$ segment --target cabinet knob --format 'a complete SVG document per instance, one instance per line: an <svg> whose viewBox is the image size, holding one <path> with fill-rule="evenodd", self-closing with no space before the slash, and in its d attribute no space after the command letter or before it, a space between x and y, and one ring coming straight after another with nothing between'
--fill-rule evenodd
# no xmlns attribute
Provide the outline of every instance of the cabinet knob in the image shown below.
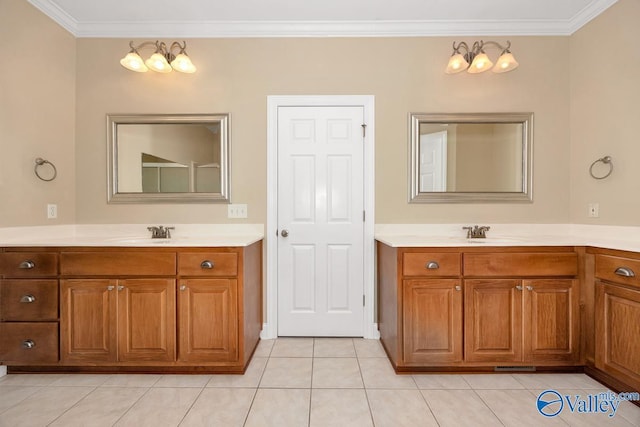
<svg viewBox="0 0 640 427"><path fill-rule="evenodd" d="M439 268L439 264L435 261L431 261L427 263L425 267L427 268L425 269L437 269Z"/></svg>
<svg viewBox="0 0 640 427"><path fill-rule="evenodd" d="M633 270L627 267L620 267L616 269L614 273L617 275L625 277L635 277L635 274Z"/></svg>
<svg viewBox="0 0 640 427"><path fill-rule="evenodd" d="M114 290L114 286L110 285L108 287L107 285L107 289L108 291L112 291Z"/></svg>
<svg viewBox="0 0 640 427"><path fill-rule="evenodd" d="M185 285L181 285L180 287L180 291L185 291L187 288L187 286Z"/></svg>
<svg viewBox="0 0 640 427"><path fill-rule="evenodd" d="M534 287L533 289L533 286L528 285L527 287L526 285L526 289L529 291L533 291Z"/></svg>
<svg viewBox="0 0 640 427"><path fill-rule="evenodd" d="M455 288L456 291L461 291L461 287L460 285L456 285Z"/></svg>
<svg viewBox="0 0 640 427"><path fill-rule="evenodd" d="M206 260L202 262L200 266L201 266L202 269L213 269L214 265L214 263L208 260Z"/></svg>
<svg viewBox="0 0 640 427"><path fill-rule="evenodd" d="M518 291L522 291L523 290L523 286L521 285L516 285L516 287L515 287Z"/></svg>
<svg viewBox="0 0 640 427"><path fill-rule="evenodd" d="M35 347L35 345L36 345L34 341L30 339L29 339L22 341L22 347L26 349L31 349Z"/></svg>
<svg viewBox="0 0 640 427"><path fill-rule="evenodd" d="M29 260L25 260L19 264L19 268L22 269L31 269L35 268L35 264L33 261Z"/></svg>
<svg viewBox="0 0 640 427"><path fill-rule="evenodd" d="M122 285L120 285L117 287L118 291L122 291L125 287Z"/></svg>
<svg viewBox="0 0 640 427"><path fill-rule="evenodd" d="M20 299L20 303L31 303L35 302L36 299L35 296L28 294L27 295L23 295Z"/></svg>

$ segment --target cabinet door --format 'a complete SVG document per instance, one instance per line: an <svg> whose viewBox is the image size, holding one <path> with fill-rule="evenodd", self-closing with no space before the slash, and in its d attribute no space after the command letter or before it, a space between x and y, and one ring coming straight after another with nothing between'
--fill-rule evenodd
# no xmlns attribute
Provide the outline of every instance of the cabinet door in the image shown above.
<svg viewBox="0 0 640 427"><path fill-rule="evenodd" d="M465 300L465 360L471 362L518 362L522 360L522 285L520 280L510 279L488 279L486 280L465 280L464 284Z"/></svg>
<svg viewBox="0 0 640 427"><path fill-rule="evenodd" d="M175 313L175 279L128 279L118 281L118 357L120 362L145 361L175 361L175 332L176 328Z"/></svg>
<svg viewBox="0 0 640 427"><path fill-rule="evenodd" d="M640 291L597 281L596 287L596 346L595 359L596 367L629 385L635 390L640 390L640 342Z"/></svg>
<svg viewBox="0 0 640 427"><path fill-rule="evenodd" d="M60 285L61 304L60 309L61 351L61 359L63 363L72 364L76 363L115 362L117 358L116 325L117 320L116 315L117 304L116 291L116 281L107 279L72 279L70 280L61 280Z"/></svg>
<svg viewBox="0 0 640 427"><path fill-rule="evenodd" d="M579 342L579 306L577 281L565 279L546 279L542 280L523 280L524 289L523 293L524 355L525 361L536 362L577 362Z"/></svg>
<svg viewBox="0 0 640 427"><path fill-rule="evenodd" d="M237 280L223 279L186 279L180 281L180 288L178 292L179 310L179 360L185 362L216 362L225 361L232 362L238 360L238 326L237 303Z"/></svg>
<svg viewBox="0 0 640 427"><path fill-rule="evenodd" d="M416 363L420 364L429 363L449 363L462 361L462 339L463 335L462 316L462 294L460 280L452 279L425 279L423 280L407 280L403 282L403 340L404 360L406 364Z"/></svg>

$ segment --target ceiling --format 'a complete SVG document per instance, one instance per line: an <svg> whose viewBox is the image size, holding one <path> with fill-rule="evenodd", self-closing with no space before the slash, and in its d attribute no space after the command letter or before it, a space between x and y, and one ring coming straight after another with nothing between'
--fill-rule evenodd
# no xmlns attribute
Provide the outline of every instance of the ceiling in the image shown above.
<svg viewBox="0 0 640 427"><path fill-rule="evenodd" d="M318 36L451 36L476 35L570 35L618 0L225 0L27 0L77 37L269 37Z"/></svg>

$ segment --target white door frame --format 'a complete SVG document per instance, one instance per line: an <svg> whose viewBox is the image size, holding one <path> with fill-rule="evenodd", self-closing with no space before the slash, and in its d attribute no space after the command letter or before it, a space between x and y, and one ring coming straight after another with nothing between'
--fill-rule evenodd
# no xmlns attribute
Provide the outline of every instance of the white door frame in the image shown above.
<svg viewBox="0 0 640 427"><path fill-rule="evenodd" d="M379 338L378 328L374 318L375 310L375 243L374 239L375 185L375 124L374 95L348 95L326 96L267 96L267 211L266 242L267 251L266 268L266 319L260 336L264 339L272 339L278 336L277 278L278 253L277 222L278 218L277 177L278 108L292 106L363 106L366 129L364 141L364 207L366 214L364 225L364 293L365 297L364 316L364 338Z"/></svg>

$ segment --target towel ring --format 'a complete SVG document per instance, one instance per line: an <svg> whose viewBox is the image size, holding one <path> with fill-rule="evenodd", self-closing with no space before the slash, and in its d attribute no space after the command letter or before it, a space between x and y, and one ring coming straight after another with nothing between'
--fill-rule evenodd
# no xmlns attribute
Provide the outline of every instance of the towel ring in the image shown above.
<svg viewBox="0 0 640 427"><path fill-rule="evenodd" d="M37 177L43 181L53 181L57 176L57 170L54 164L47 160L46 160L39 157L35 159L35 162L34 171ZM41 176L38 170L39 167L44 165L46 164L50 165L53 170L53 176L50 178L45 178Z"/></svg>
<svg viewBox="0 0 640 427"><path fill-rule="evenodd" d="M613 169L613 165L612 160L610 156L605 156L594 161L591 165L589 169L589 172L591 176L595 179L600 180L608 177L612 173ZM599 164L597 163L602 163L606 165L609 165L609 169L607 173L601 176L597 176L593 173L593 169L596 164Z"/></svg>

